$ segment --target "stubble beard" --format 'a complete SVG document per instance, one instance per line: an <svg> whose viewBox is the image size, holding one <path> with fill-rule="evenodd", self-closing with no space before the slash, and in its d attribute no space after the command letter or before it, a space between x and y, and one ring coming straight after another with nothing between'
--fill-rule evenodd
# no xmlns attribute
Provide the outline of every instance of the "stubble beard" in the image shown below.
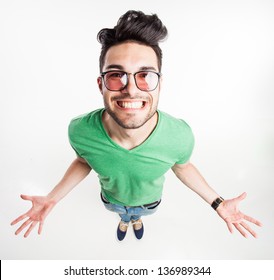
<svg viewBox="0 0 274 280"><path fill-rule="evenodd" d="M141 127L145 124L154 116L157 111L157 106L154 107L156 108L152 108L149 112L145 117L145 118L138 120L134 120L134 116L132 114L128 114L128 118L133 120L124 121L117 116L108 106L104 106L106 111L118 125L125 129L137 129Z"/></svg>

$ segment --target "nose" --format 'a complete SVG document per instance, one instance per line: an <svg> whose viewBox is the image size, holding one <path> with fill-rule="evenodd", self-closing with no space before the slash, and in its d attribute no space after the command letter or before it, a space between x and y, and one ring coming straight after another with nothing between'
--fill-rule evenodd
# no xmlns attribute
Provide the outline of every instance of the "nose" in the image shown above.
<svg viewBox="0 0 274 280"><path fill-rule="evenodd" d="M137 86L136 85L134 77L132 73L128 73L128 81L127 85L123 91L121 91L130 95L134 96L138 90Z"/></svg>

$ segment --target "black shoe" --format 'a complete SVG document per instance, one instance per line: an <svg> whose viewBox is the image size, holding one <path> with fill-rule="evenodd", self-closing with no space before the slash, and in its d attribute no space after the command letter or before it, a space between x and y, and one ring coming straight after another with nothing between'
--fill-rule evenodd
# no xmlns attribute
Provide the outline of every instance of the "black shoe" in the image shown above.
<svg viewBox="0 0 274 280"><path fill-rule="evenodd" d="M121 221L120 222L117 229L117 237L119 241L121 241L125 238L127 231L128 226L129 224L125 222Z"/></svg>
<svg viewBox="0 0 274 280"><path fill-rule="evenodd" d="M144 232L144 226L141 219L136 220L138 221L132 221L132 223L134 231L136 238L140 240L143 236Z"/></svg>

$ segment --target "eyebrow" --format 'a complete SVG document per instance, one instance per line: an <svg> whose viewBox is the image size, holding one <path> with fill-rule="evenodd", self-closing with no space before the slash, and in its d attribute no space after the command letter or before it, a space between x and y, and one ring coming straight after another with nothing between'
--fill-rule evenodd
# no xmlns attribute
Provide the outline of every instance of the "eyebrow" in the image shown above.
<svg viewBox="0 0 274 280"><path fill-rule="evenodd" d="M124 69L122 65L116 64L111 64L107 66L106 69L106 70L115 69L123 70Z"/></svg>
<svg viewBox="0 0 274 280"><path fill-rule="evenodd" d="M107 66L106 69L107 70L116 69L125 71L124 67L122 65L116 64L111 64ZM149 71L147 70L157 71L157 69L155 67L151 66L143 66L141 67L140 67L138 71Z"/></svg>

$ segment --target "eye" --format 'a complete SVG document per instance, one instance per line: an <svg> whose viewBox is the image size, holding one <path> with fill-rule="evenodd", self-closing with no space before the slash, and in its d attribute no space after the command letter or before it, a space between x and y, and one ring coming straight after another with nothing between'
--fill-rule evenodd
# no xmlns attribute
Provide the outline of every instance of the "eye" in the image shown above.
<svg viewBox="0 0 274 280"><path fill-rule="evenodd" d="M138 75L139 78L144 78L145 79L149 74L149 72L139 72Z"/></svg>
<svg viewBox="0 0 274 280"><path fill-rule="evenodd" d="M110 79L121 78L126 74L123 72L116 71L118 72L111 72L107 73L107 79Z"/></svg>

